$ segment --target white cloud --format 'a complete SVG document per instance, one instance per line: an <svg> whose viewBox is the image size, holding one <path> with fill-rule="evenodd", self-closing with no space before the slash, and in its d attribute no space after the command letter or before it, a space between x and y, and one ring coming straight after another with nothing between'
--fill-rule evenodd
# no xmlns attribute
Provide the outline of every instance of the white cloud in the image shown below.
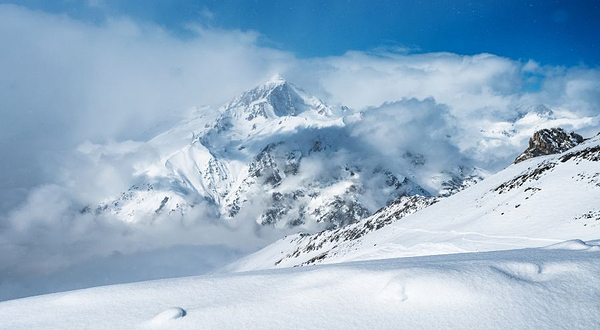
<svg viewBox="0 0 600 330"><path fill-rule="evenodd" d="M383 104L381 107L367 109L362 116L361 120L350 126L352 134L367 142L373 148L391 160L400 160L406 152L425 155L427 160L446 159L456 158L459 153L457 148L451 144L450 139L456 132L454 119L449 112L447 106L437 104L433 98L428 98L422 101L412 98Z"/></svg>
<svg viewBox="0 0 600 330"><path fill-rule="evenodd" d="M0 277L9 274L13 276L31 274L49 273L93 257L101 257L116 253L129 253L144 251L176 245L222 245L245 251L252 250L270 241L275 237L270 228L257 228L256 224L244 223L239 226L232 227L223 222L216 222L209 206L201 205L194 207L183 221L177 221L166 216L147 224L132 224L117 220L109 215L95 215L81 210L87 203L74 190L55 185L44 185L32 191L23 205L14 209L2 222L0 241L5 253L0 256ZM255 235L258 230L262 235Z"/></svg>
<svg viewBox="0 0 600 330"><path fill-rule="evenodd" d="M356 108L379 105L383 102L413 97L421 99L433 96L439 103L456 104L463 111L472 111L478 109L483 102L479 99L512 94L519 91L520 84L519 63L503 58L487 54L468 56L444 53L407 55L389 54L372 55L360 52L350 52L342 56L323 60L328 67L324 74L319 75L322 84L335 100ZM466 97L472 102L465 102ZM477 101L474 105L473 98Z"/></svg>
<svg viewBox="0 0 600 330"><path fill-rule="evenodd" d="M274 72L283 71L286 62L293 61L293 56L287 53L256 46L256 33L195 28L196 37L189 40L181 40L171 36L158 27L147 24L139 24L127 19L108 19L106 24L99 26L78 21L63 15L55 15L32 11L10 5L0 5L0 71L2 75L0 83L0 109L5 119L0 121L0 153L2 154L0 180L9 184L0 196L3 201L0 206L15 204L11 200L18 189L26 190L41 182L52 182L63 157L84 140L103 141L111 139L144 139L156 131L149 130L165 121L172 122L191 106L201 104L218 105L241 91L257 84Z"/></svg>

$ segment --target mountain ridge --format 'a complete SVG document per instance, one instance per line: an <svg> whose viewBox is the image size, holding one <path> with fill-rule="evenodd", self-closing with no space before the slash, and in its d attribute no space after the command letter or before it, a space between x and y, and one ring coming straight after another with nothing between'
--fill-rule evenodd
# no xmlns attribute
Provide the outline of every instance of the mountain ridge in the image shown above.
<svg viewBox="0 0 600 330"><path fill-rule="evenodd" d="M536 247L575 238L594 239L600 235L600 210L595 202L600 199L600 134L559 154L542 155L514 164L467 189L445 198L415 196L401 199L381 209L372 216L354 224L334 230L327 230L314 234L302 233L288 236L229 266L228 271L241 271L386 258L497 250L519 247Z"/></svg>

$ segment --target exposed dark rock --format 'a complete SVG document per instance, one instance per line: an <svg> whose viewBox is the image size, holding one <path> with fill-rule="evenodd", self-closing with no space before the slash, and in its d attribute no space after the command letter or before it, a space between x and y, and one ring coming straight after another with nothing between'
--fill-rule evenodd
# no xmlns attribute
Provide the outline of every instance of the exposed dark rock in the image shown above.
<svg viewBox="0 0 600 330"><path fill-rule="evenodd" d="M300 151L292 151L294 152L289 152L287 155L287 159L285 163L285 167L284 172L287 175L294 175L298 174L299 167L301 158L302 158L302 152Z"/></svg>
<svg viewBox="0 0 600 330"><path fill-rule="evenodd" d="M414 153L408 151L403 154L403 158L409 161L412 165L416 167L425 165L426 164L426 160L425 158L422 154Z"/></svg>
<svg viewBox="0 0 600 330"><path fill-rule="evenodd" d="M256 156L255 156L254 160L250 165L248 170L251 177L260 178L260 177L264 178L264 182L273 186L277 186L281 182L282 178L272 153L278 144L273 143L268 145Z"/></svg>
<svg viewBox="0 0 600 330"><path fill-rule="evenodd" d="M584 149L566 152L559 158L551 161L547 160L541 162L534 167L531 167L519 175L510 180L503 183L494 189L494 191L500 194L522 186L528 182L536 181L537 180L548 172L553 170L560 162L564 163L570 161L578 163L584 160L597 162L600 161L600 146L592 146ZM577 143L583 142L583 138L577 134L571 133L580 139L576 140ZM589 183L594 183L595 177L592 175L589 179ZM539 190L538 188L529 187L524 190L527 191L535 189ZM587 178L578 178L582 180ZM560 128L559 130L564 133Z"/></svg>
<svg viewBox="0 0 600 330"><path fill-rule="evenodd" d="M323 260L327 257L327 253L324 253L319 255L315 257L314 257L307 261L301 264L300 266L304 266L313 264L318 263L318 262Z"/></svg>
<svg viewBox="0 0 600 330"><path fill-rule="evenodd" d="M286 208L282 207L273 206L265 211L262 215L261 218L261 224L264 225L273 225L278 222L278 221L282 216L286 214L288 210Z"/></svg>
<svg viewBox="0 0 600 330"><path fill-rule="evenodd" d="M417 212L437 202L438 198L415 195L408 197L403 197L376 212L373 216L363 221L334 229L326 230L312 235L305 233L298 233L294 241L297 245L296 249L279 260L274 264L277 265L287 259L298 258L300 255L310 253L314 251L323 251L323 252L301 264L303 266L321 262L329 256L339 243L358 240L368 233L382 228L404 217Z"/></svg>
<svg viewBox="0 0 600 330"><path fill-rule="evenodd" d="M442 188L438 195L441 197L447 197L465 189L483 180L485 176L478 169L474 168L468 168L463 166L459 166L457 170L453 172L445 172L450 175L450 179L442 183Z"/></svg>
<svg viewBox="0 0 600 330"><path fill-rule="evenodd" d="M361 203L354 199L352 195L350 195L345 198L341 196L337 196L329 203L325 206L326 212L322 214L319 213L320 209L317 209L315 215L318 219L319 222L327 223L330 228L337 228L349 224L354 223L364 218L368 217L370 213Z"/></svg>
<svg viewBox="0 0 600 330"><path fill-rule="evenodd" d="M315 152L319 152L323 150L321 141L317 140L315 141L314 141L313 145L309 151L310 153Z"/></svg>
<svg viewBox="0 0 600 330"><path fill-rule="evenodd" d="M578 161L583 159L591 161L596 161L594 162L600 161L600 146L591 147L587 148L577 151L568 153L562 156L560 159L561 162L566 162L572 160Z"/></svg>
<svg viewBox="0 0 600 330"><path fill-rule="evenodd" d="M155 210L155 214L156 212L157 214L161 212L161 211L165 206L169 200L169 197L165 196L161 202L159 208Z"/></svg>
<svg viewBox="0 0 600 330"><path fill-rule="evenodd" d="M552 128L548 129L543 129L535 132L532 138L530 138L528 148L520 155L515 159L514 164L518 163L528 159L540 156L555 154L564 152L574 147L584 141L583 137L573 132L566 133L562 128Z"/></svg>
<svg viewBox="0 0 600 330"><path fill-rule="evenodd" d="M503 183L493 190L500 194L522 186L527 182L537 180L548 171L553 170L557 163L544 161L534 168L530 168L526 171L510 180Z"/></svg>

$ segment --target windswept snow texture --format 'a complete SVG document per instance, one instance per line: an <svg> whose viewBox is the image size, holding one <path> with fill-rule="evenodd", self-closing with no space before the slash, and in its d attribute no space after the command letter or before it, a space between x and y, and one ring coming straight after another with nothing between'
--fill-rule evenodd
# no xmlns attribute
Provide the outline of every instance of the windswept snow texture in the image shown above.
<svg viewBox="0 0 600 330"><path fill-rule="evenodd" d="M538 157L520 162L455 195L439 200L422 197L400 200L359 223L332 231L326 231L311 235L299 234L288 236L233 264L227 269L240 271L306 265L311 264L453 253L487 251L529 247L537 247L575 238L596 239L600 237L600 134L561 154Z"/></svg>
<svg viewBox="0 0 600 330"><path fill-rule="evenodd" d="M596 242L571 241L549 249L531 249L393 259L233 274L172 279L102 287L28 298L0 303L0 329L12 330L47 329L109 329L113 330L156 329L362 329L596 329L600 327L600 255Z"/></svg>

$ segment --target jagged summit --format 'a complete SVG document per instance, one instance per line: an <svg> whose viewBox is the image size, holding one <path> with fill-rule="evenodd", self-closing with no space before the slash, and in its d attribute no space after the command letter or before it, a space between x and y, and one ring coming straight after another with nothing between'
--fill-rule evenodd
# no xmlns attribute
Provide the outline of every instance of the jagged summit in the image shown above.
<svg viewBox="0 0 600 330"><path fill-rule="evenodd" d="M551 128L549 129L542 129L535 132L533 136L529 141L529 145L527 149L514 160L515 164L534 157L560 153L572 148L584 141L583 137L573 132L566 133L562 128Z"/></svg>
<svg viewBox="0 0 600 330"><path fill-rule="evenodd" d="M317 98L306 94L303 90L288 82L281 76L275 75L262 85L244 92L229 103L221 107L224 112L232 113L234 117L243 118L250 121L260 118L269 119L286 116L295 116L309 110L313 110L322 115L330 115L332 110Z"/></svg>
<svg viewBox="0 0 600 330"><path fill-rule="evenodd" d="M271 84L276 85L286 84L287 82L285 78L279 74L278 73L273 75L265 82L265 85Z"/></svg>

